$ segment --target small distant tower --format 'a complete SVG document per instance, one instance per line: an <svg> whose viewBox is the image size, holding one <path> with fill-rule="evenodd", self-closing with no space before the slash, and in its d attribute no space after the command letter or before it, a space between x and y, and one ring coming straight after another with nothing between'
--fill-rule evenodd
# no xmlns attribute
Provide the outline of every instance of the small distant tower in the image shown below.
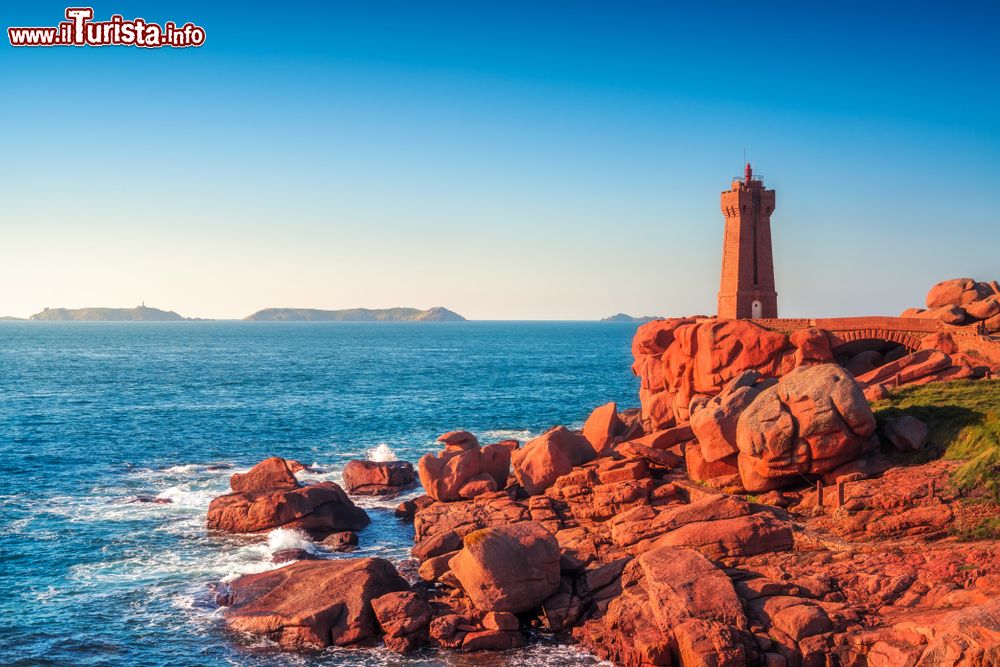
<svg viewBox="0 0 1000 667"><path fill-rule="evenodd" d="M721 209L725 219L725 227L720 290L718 296L718 316L725 319L774 318L778 317L773 265L770 219L775 207L775 191L765 189L762 180L754 178L751 165L747 162L743 179L733 179L731 189L721 193Z"/></svg>

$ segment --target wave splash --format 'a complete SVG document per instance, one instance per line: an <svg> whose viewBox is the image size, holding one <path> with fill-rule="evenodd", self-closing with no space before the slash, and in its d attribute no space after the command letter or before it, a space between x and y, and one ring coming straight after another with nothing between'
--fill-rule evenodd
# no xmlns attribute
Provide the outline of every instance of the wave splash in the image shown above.
<svg viewBox="0 0 1000 667"><path fill-rule="evenodd" d="M387 462L399 460L394 451L385 443L381 443L373 448L368 450L367 457L369 461L378 462Z"/></svg>

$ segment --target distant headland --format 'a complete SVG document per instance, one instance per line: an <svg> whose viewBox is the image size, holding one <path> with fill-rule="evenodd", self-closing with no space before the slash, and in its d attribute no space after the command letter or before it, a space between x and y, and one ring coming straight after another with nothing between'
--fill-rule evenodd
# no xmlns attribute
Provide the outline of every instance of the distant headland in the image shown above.
<svg viewBox="0 0 1000 667"><path fill-rule="evenodd" d="M46 308L42 311L31 316L29 320L42 321L104 321L108 322L129 321L153 321L157 322L172 321L183 321L187 319L173 311L166 311L141 305L133 308L108 308L102 307L71 309L61 308Z"/></svg>
<svg viewBox="0 0 1000 667"><path fill-rule="evenodd" d="M310 308L264 308L245 317L241 321L278 322L458 322L468 321L465 317L445 307L438 306L425 309L401 307L379 309L359 308L333 310ZM26 318L33 321L84 322L143 322L210 321L216 318L195 318L185 317L173 311L143 305L130 308L98 307L74 308L47 308ZM622 312L598 320L602 322L643 324L664 318L661 316L632 316ZM24 321L24 318L0 316L0 321Z"/></svg>
<svg viewBox="0 0 1000 667"><path fill-rule="evenodd" d="M258 311L243 319L250 321L332 321L355 322L450 322L467 321L464 317L443 307L435 307L425 310L403 307L384 309L368 309L360 308L340 310L327 310L303 308L270 308Z"/></svg>
<svg viewBox="0 0 1000 667"><path fill-rule="evenodd" d="M601 319L600 322L614 322L637 323L645 323L665 318L657 316L640 316L636 317L623 313L617 313L617 314Z"/></svg>

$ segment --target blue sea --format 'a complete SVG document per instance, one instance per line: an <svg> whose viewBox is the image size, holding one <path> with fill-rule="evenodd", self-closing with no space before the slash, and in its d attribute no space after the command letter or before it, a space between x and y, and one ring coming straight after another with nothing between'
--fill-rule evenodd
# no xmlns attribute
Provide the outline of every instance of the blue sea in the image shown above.
<svg viewBox="0 0 1000 667"><path fill-rule="evenodd" d="M269 569L272 551L290 546L315 547L303 536L284 529L256 537L209 534L203 526L209 500L227 491L229 476L272 454L297 459L317 469L304 479L339 481L343 464L377 451L415 462L424 453L437 450L434 437L450 429L469 429L485 442L512 437L523 441L557 424L579 426L593 406L615 399L621 407L637 406L638 381L629 373L632 324L547 322L380 323L257 323L253 322L85 323L0 322L0 589L0 665L572 665L597 663L576 649L542 638L528 649L494 656L431 652L405 658L382 651L332 650L299 654L282 652L263 640L236 636L225 629L211 587L241 574ZM413 528L391 514L397 501L361 501L374 523L360 534L361 549L350 556L380 555L397 561L407 558ZM128 502L139 495L171 500L169 504Z"/></svg>

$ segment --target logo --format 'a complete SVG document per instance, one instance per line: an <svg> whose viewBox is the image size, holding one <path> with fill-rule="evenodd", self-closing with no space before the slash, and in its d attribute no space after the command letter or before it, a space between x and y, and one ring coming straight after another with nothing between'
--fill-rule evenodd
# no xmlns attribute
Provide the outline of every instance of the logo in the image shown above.
<svg viewBox="0 0 1000 667"><path fill-rule="evenodd" d="M93 21L94 9L89 7L70 7L65 10L66 21L61 21L56 27L9 27L7 31L11 46L18 47L93 46L132 46L144 48L170 47L175 48L198 47L205 43L206 30L188 21L181 27L171 20L161 25L149 22L142 18L127 20L118 14L112 15L108 21Z"/></svg>

